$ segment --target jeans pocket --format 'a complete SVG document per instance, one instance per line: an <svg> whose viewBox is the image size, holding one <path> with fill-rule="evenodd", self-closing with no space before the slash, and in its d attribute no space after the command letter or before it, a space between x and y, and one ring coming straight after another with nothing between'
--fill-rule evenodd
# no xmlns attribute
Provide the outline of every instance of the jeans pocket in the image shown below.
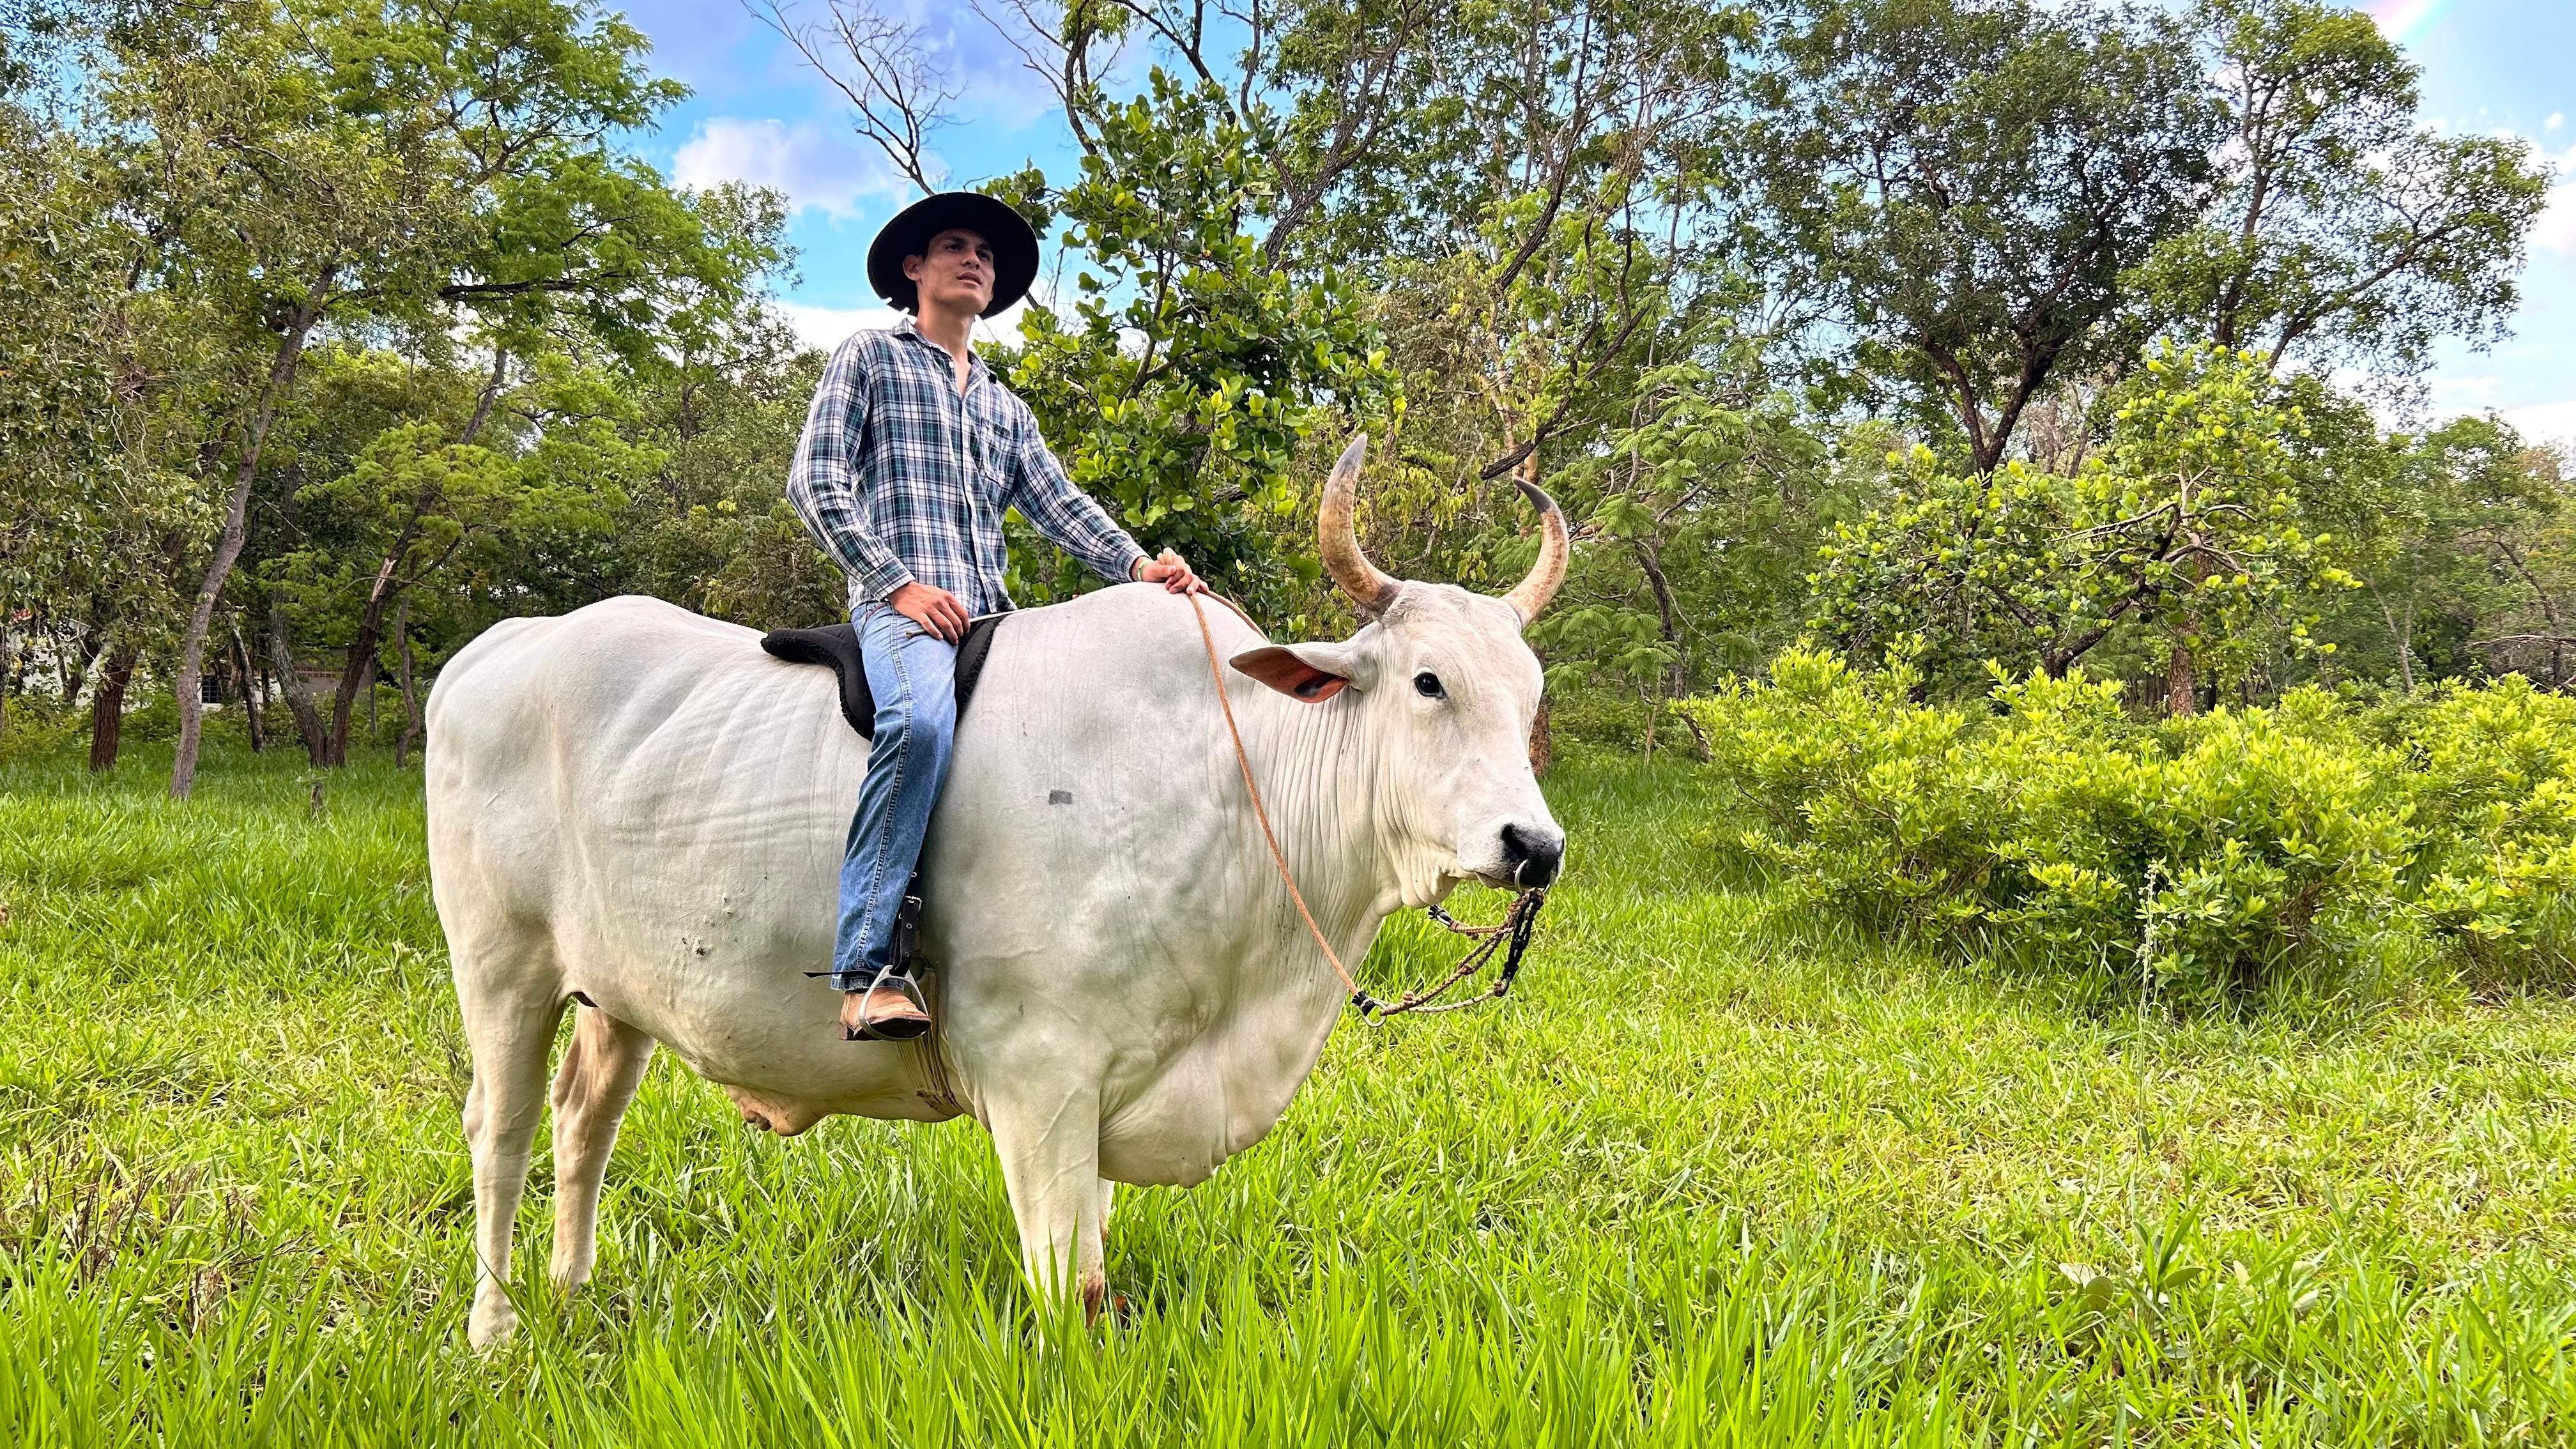
<svg viewBox="0 0 2576 1449"><path fill-rule="evenodd" d="M876 601L865 605L853 619L854 626L863 642L874 628L890 628L893 632L890 643L899 647L916 638L930 637L930 630L884 601Z"/></svg>

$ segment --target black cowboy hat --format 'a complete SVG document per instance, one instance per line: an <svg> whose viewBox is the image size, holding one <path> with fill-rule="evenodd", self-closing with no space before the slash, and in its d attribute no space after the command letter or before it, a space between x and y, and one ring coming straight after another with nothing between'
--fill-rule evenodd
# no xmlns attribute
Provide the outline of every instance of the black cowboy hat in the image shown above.
<svg viewBox="0 0 2576 1449"><path fill-rule="evenodd" d="M876 292L900 310L918 313L918 299L914 282L903 274L904 259L925 254L930 239L950 228L966 228L983 236L993 251L993 292L983 315L992 317L1024 297L1038 270L1038 240L1028 221L1005 201L978 193L960 191L934 194L904 209L882 228L870 246L867 265L869 279Z"/></svg>

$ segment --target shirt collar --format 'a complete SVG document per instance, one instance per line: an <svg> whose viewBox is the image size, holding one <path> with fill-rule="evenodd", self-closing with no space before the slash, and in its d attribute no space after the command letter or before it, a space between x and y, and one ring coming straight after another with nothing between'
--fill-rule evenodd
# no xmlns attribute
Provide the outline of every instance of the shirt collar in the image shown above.
<svg viewBox="0 0 2576 1449"><path fill-rule="evenodd" d="M907 337L936 354L943 364L949 363L950 356L945 347L920 332L914 316L907 314L899 319L893 330L898 336ZM989 375L988 365L973 348L970 339L969 354L969 386Z"/></svg>

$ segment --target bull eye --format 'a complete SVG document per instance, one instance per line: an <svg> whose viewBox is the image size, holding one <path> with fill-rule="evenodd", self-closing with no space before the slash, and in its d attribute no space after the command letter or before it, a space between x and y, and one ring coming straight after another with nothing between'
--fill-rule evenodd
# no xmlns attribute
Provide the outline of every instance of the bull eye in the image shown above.
<svg viewBox="0 0 2576 1449"><path fill-rule="evenodd" d="M1419 694L1426 698L1437 699L1445 698L1445 689L1436 674L1426 671L1414 675L1413 684Z"/></svg>

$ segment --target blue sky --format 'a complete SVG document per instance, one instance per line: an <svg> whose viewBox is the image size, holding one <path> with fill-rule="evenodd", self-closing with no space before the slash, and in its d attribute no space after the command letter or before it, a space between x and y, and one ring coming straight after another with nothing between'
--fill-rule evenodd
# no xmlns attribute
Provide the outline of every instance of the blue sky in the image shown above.
<svg viewBox="0 0 2576 1449"><path fill-rule="evenodd" d="M2438 412L2497 410L2536 441L2576 441L2576 6L2565 0L2386 0L2366 7L2422 68L2423 113L2434 123L2462 132L2509 132L2534 141L2555 173L2550 207L2532 240L2513 336L2480 355L2456 346L2446 348L2432 382L2432 399Z"/></svg>
<svg viewBox="0 0 2576 1449"><path fill-rule="evenodd" d="M859 325L880 325L888 317L863 280L864 247L878 225L910 197L909 185L848 128L845 105L777 35L735 0L631 0L626 17L654 41L656 68L689 84L696 93L638 147L675 179L696 185L737 178L780 187L797 207L790 227L802 274L780 299L808 340L828 346ZM2423 69L2424 116L2447 130L2519 134L2540 147L2555 176L2552 204L2533 241L2512 336L2483 354L2448 346L2430 383L2437 413L2496 410L2536 440L2576 442L2576 4L2568 0L2374 0L2364 6ZM966 6L909 0L917 17L938 16L960 122L932 142L952 181L961 184L1037 162L1056 175L1070 170L1076 155L1046 86ZM986 326L1012 332L1016 320L1008 314ZM803 13L820 16L820 0L804 0Z"/></svg>

